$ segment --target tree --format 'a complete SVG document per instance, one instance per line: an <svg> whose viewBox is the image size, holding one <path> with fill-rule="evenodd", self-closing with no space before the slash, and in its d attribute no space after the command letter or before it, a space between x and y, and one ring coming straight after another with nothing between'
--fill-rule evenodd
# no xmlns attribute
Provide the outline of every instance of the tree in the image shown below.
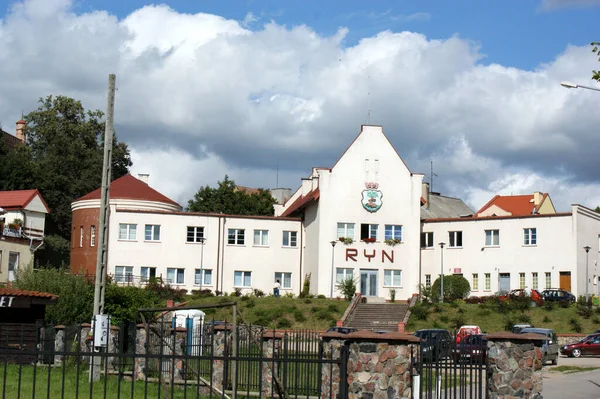
<svg viewBox="0 0 600 399"><path fill-rule="evenodd" d="M600 206L597 206L595 209L596 212L600 213Z"/></svg>
<svg viewBox="0 0 600 399"><path fill-rule="evenodd" d="M453 301L466 298L470 292L470 285L467 279L459 275L444 275L444 301ZM431 297L434 302L438 302L440 295L440 277L434 281L434 282L431 288Z"/></svg>
<svg viewBox="0 0 600 399"><path fill-rule="evenodd" d="M600 42L592 42L591 45L592 47L593 45L592 52L598 56L600 55L600 50L598 46L600 46ZM600 82L600 71L595 70L591 71L593 72L592 79ZM600 61L600 57L598 59L598 61Z"/></svg>
<svg viewBox="0 0 600 399"><path fill-rule="evenodd" d="M238 190L235 182L226 175L223 181L218 181L218 188L212 188L208 186L203 187L195 194L193 199L189 200L187 210L191 212L219 213L241 215L253 215L272 216L274 212L273 206L276 202L268 190L258 189L257 193L249 194L242 190Z"/></svg>
<svg viewBox="0 0 600 399"><path fill-rule="evenodd" d="M86 111L81 102L65 96L49 96L39 100L39 107L24 117L26 122L27 146L18 146L10 150L0 148L0 155L4 150L8 156L0 156L0 190L32 189L37 188L41 193L51 211L46 218L46 234L48 238L42 248L36 255L38 262L43 264L50 261L55 265L58 260L68 264L71 229L71 202L76 199L98 188L101 184L101 173L103 161L104 120L102 110ZM127 146L114 138L112 165L112 179L125 175L132 164Z"/></svg>

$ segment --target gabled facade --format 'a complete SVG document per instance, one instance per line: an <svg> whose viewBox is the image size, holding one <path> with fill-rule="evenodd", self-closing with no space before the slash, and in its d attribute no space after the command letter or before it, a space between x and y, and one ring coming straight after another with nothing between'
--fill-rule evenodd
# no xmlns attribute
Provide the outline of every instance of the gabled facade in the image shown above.
<svg viewBox="0 0 600 399"><path fill-rule="evenodd" d="M12 191L0 191L0 283L14 280L16 271L21 267L30 266L33 262L33 253L43 242L45 227L45 215L50 211L38 190L16 190Z"/></svg>

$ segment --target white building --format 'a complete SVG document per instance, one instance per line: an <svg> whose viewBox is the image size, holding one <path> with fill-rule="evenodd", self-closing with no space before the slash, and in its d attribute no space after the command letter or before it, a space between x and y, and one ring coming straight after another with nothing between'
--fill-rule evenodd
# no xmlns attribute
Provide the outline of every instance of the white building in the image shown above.
<svg viewBox="0 0 600 399"><path fill-rule="evenodd" d="M275 206L275 217L256 217L182 212L179 205L129 174L111 183L111 212L108 260L108 270L118 281L135 283L153 276L161 276L172 284L190 290L201 288L224 292L258 290L271 292L275 280L280 280L283 293L300 293L305 276L310 275L311 293L338 296L342 295L335 289L336 282L347 276L356 277L362 295L388 298L392 289L399 300L418 292L418 284L430 284L443 272L464 275L473 285L473 295L488 295L502 288L561 286L578 295L585 294L586 253L582 247L589 245L589 292L597 292L597 265L600 235L600 214L575 204L571 213L556 214L548 196L535 193L523 207L523 197L516 212L511 207L512 197L496 197L476 214L460 200L429 192L422 174L411 173L379 126L363 126L359 135L332 168L314 168L295 193L285 203ZM72 271L94 274L96 261L96 237L100 192L96 190L73 203L73 235L71 265Z"/></svg>

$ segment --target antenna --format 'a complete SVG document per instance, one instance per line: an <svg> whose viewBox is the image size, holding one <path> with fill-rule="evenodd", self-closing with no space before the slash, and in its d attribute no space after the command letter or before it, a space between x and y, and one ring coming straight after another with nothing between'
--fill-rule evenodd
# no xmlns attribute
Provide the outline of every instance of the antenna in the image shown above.
<svg viewBox="0 0 600 399"><path fill-rule="evenodd" d="M370 92L370 73L367 77L367 113L366 124L370 124L371 111Z"/></svg>
<svg viewBox="0 0 600 399"><path fill-rule="evenodd" d="M433 186L434 176L437 177L438 175L433 172L433 160L430 160L430 192L434 191L433 190Z"/></svg>
<svg viewBox="0 0 600 399"><path fill-rule="evenodd" d="M279 168L279 162L277 159L276 170L276 184L275 188L279 188L278 180Z"/></svg>

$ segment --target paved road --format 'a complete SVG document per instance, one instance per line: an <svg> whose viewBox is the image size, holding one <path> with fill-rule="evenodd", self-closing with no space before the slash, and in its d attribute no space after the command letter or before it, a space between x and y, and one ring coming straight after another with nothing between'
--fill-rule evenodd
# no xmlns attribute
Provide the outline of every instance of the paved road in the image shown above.
<svg viewBox="0 0 600 399"><path fill-rule="evenodd" d="M573 399L600 399L600 370L596 370L587 372L565 374L552 371L553 366L547 366L544 370L543 390L542 394L545 399L562 399L566 398ZM577 359L573 358L559 357L558 366L600 367L600 357L584 357Z"/></svg>

